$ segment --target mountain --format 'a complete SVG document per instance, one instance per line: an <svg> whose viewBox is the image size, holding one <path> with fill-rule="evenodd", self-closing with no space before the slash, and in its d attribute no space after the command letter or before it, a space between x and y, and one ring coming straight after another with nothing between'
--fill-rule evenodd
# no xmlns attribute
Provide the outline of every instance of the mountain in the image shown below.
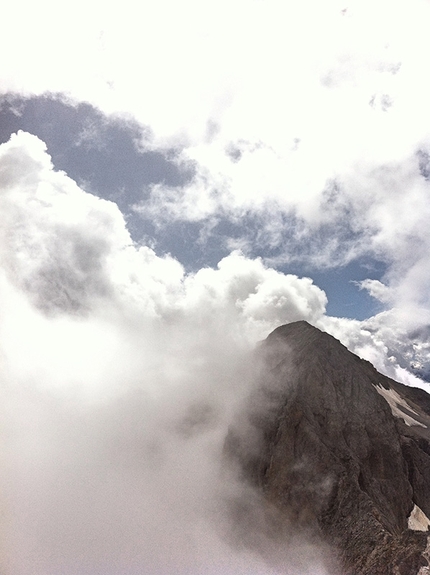
<svg viewBox="0 0 430 575"><path fill-rule="evenodd" d="M335 550L344 575L422 575L430 573L430 539L428 530L430 513L430 396L422 390L405 386L377 372L373 366L352 353L333 337L302 321L279 327L260 345L261 366L258 387L250 401L245 422L230 429L226 450L239 461L243 473L264 495L265 500L272 505L297 528L317 533Z"/></svg>

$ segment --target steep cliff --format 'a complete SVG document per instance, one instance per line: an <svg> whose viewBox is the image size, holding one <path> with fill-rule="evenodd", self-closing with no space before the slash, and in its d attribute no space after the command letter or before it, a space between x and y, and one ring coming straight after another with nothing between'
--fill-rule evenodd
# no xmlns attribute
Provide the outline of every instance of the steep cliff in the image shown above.
<svg viewBox="0 0 430 575"><path fill-rule="evenodd" d="M302 321L283 326L275 330L262 344L259 351L262 362L260 384L250 403L247 426L232 428L228 441L229 450L240 461L244 474L264 492L264 496L293 524L318 533L335 549L346 575L411 575L428 573L427 530L430 514L430 396L421 390L406 387L377 372L371 364L357 357L331 336Z"/></svg>

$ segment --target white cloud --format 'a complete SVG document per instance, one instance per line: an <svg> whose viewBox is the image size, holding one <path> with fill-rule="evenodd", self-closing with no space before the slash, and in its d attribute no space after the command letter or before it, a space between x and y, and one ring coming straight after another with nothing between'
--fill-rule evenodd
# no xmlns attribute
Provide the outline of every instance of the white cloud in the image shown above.
<svg viewBox="0 0 430 575"><path fill-rule="evenodd" d="M369 294L374 298L384 303L390 303L391 299L390 291L388 287L378 280L365 279L359 283L359 287L368 291Z"/></svg>
<svg viewBox="0 0 430 575"><path fill-rule="evenodd" d="M426 107L428 88L422 73L416 73L425 61L427 39L424 23L429 12L427 3L417 0L407 6L366 2L335 2L325 5L312 1L300 5L272 0L268 2L236 0L232 2L202 3L189 0L179 6L170 0L157 3L125 1L120 8L106 6L101 12L97 2L76 2L66 16L52 0L45 0L36 7L24 0L7 8L9 25L2 24L1 45L10 53L3 72L3 90L13 89L36 93L48 90L69 93L74 97L94 102L106 111L123 110L130 112L154 129L156 138L182 137L193 143L202 143L208 135L207 124L209 120L221 129L220 137L228 141L240 138L250 141L261 141L277 150L289 149L290 136L303 138L305 146L325 141L325 147L318 146L320 158L345 156L351 148L363 151L363 145L372 144L372 152L387 153L366 131L370 126L372 134L379 133L391 150L400 143L384 134L387 121L370 110L368 103L374 94L389 94L405 129L412 100L415 121ZM413 121L409 133L419 128Z"/></svg>
<svg viewBox="0 0 430 575"><path fill-rule="evenodd" d="M430 347L428 343L428 334L430 322L430 315L428 310L414 308L409 309L395 308L376 315L364 321L353 320L345 318L321 317L316 325L338 339L350 350L362 358L372 363L378 371L397 381L416 387L420 387L429 392L429 384L422 380L428 381L430 373Z"/></svg>
<svg viewBox="0 0 430 575"><path fill-rule="evenodd" d="M418 193L413 166L416 151L429 137L425 121L430 90L424 74L429 41L425 26L430 6L421 0L405 5L371 1L323 4L312 1L301 3L246 1L200 3L189 0L179 6L175 2L137 3L127 0L120 9L105 7L101 13L96 2L76 2L67 15L49 0L35 5L25 0L8 6L0 36L0 46L9 56L3 70L1 91L14 90L27 94L58 91L76 99L92 102L104 112L128 113L154 130L149 146L182 145L184 158L196 160L197 178L182 190L153 189L152 213L158 217L198 220L219 214L237 218L247 212L295 213L311 231L322 222L328 225L346 217L332 208L324 193L329 182L340 181L341 189L337 205L352 206L350 217L363 241L352 255L371 249L387 261L391 258L389 231L419 224L408 212L427 205L425 192ZM232 162L231 149L240 154ZM329 249L326 260L334 255Z"/></svg>
<svg viewBox="0 0 430 575"><path fill-rule="evenodd" d="M5 539L5 570L11 574L100 573L136 572L167 573L227 572L288 573L327 572L311 547L297 557L293 551L283 554L284 567L276 567L278 548L260 532L261 548L270 547L275 563L243 546L233 545L229 533L234 528L227 503L242 493L243 487L232 477L220 477L222 446L234 411L252 387L256 371L250 354L255 342L280 323L304 317L314 321L324 313L326 295L309 280L282 274L236 252L223 259L216 269L206 268L187 276L179 262L169 257L160 258L149 248L132 244L117 205L86 194L64 173L54 171L42 141L21 131L0 148L0 198L2 214L0 276L2 381L1 406L4 463L0 477L5 508L2 529Z"/></svg>
<svg viewBox="0 0 430 575"><path fill-rule="evenodd" d="M307 279L300 279L265 268L260 260L249 260L236 251L219 263L218 270L206 269L185 278L181 264L169 256L160 258L147 246L136 247L132 243L122 216L115 204L95 197L84 192L63 173L54 171L42 142L32 135L21 132L0 148L1 181L3 185L2 201L3 264L12 282L27 292L38 307L49 312L84 312L95 304L106 306L112 301L129 304L130 300L143 314L163 317L178 311L185 313L205 300L215 307L235 310L237 322L246 307L245 317L253 318L266 316L259 307L267 310L273 306L279 309L279 317L271 311L272 321L292 319L302 313L311 319L324 313L325 295ZM311 302L308 308L302 304L302 299ZM261 305L257 305L257 296L262 298Z"/></svg>
<svg viewBox="0 0 430 575"><path fill-rule="evenodd" d="M149 247L133 245L117 206L85 193L64 173L54 171L42 141L21 132L0 148L1 209L1 305L0 344L3 382L2 403L5 466L2 475L6 505L6 557L11 573L50 574L61 568L62 572L106 571L108 561L113 572L126 568L138 572L144 558L155 572L170 572L173 564L185 573L211 565L237 573L270 569L260 556L230 547L227 534L232 527L224 503L243 489L233 480L224 483L217 475L223 441L234 410L252 386L255 372L250 356L254 343L280 324L304 318L330 331L356 353L371 360L383 372L412 384L420 383L399 362L401 356L428 364L429 351L420 329L426 318L423 314L386 313L364 322L325 317L326 295L309 279L283 274L235 251L213 267L186 275L180 263L170 257L159 258ZM315 565L315 550L304 548L301 559L288 553L282 560L296 573L326 569ZM40 549L36 560L32 549Z"/></svg>

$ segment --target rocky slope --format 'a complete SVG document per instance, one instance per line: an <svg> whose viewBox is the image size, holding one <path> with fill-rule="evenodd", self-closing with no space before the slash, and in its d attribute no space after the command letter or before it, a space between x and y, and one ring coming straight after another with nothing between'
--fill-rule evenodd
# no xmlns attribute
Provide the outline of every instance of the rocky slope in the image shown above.
<svg viewBox="0 0 430 575"><path fill-rule="evenodd" d="M430 504L430 396L421 390L407 387L378 373L371 364L357 357L331 336L302 321L283 326L275 330L261 346L262 367L260 384L248 411L248 425L232 429L228 441L228 450L240 461L244 473L263 490L266 500L278 508L293 524L318 533L335 548L345 575L410 575L430 573L427 551Z"/></svg>

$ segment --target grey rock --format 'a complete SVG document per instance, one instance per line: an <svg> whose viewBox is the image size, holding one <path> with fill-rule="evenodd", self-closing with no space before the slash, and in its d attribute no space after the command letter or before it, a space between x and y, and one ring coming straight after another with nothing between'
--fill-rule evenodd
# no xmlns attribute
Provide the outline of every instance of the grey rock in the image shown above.
<svg viewBox="0 0 430 575"><path fill-rule="evenodd" d="M293 525L319 537L335 550L345 575L414 575L428 567L427 544L428 533L408 528L408 518L416 505L430 518L430 396L421 390L404 386L377 372L373 366L350 352L339 341L305 322L301 321L279 327L261 344L258 352L262 366L259 386L250 400L245 419L232 428L226 443L229 454L239 462L243 475L260 489L267 504L273 506Z"/></svg>

